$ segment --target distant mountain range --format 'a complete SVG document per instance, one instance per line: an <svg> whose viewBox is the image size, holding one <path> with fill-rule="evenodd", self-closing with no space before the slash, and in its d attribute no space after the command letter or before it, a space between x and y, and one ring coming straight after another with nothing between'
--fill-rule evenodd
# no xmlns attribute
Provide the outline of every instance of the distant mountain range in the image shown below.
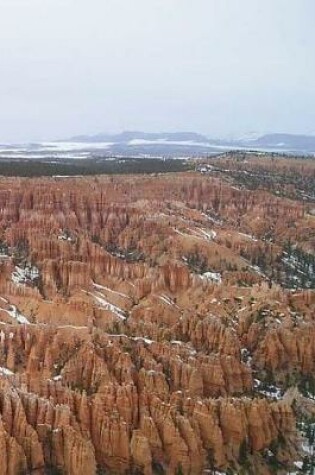
<svg viewBox="0 0 315 475"><path fill-rule="evenodd" d="M192 132L156 133L150 133L134 131L127 131L117 134L82 135L56 141L16 145L12 144L0 145L0 159L20 160L18 159L63 160L94 158L127 157L201 157L234 150L287 153L303 155L315 155L315 136L307 135L281 134L251 135L233 140L213 139L201 134Z"/></svg>
<svg viewBox="0 0 315 475"><path fill-rule="evenodd" d="M257 138L253 140L247 140L247 145L248 143L252 146L257 147L263 147L280 149L286 149L290 151L309 152L315 153L315 136L303 135L288 134L282 133L276 133L274 134L267 134Z"/></svg>
<svg viewBox="0 0 315 475"><path fill-rule="evenodd" d="M155 133L136 131L125 131L118 134L108 134L86 135L81 135L72 137L69 141L80 142L106 142L123 143L127 143L133 140L158 141L178 141L185 142L189 141L198 142L207 142L208 140L206 136L193 132L176 132L172 133L168 132L164 133Z"/></svg>
<svg viewBox="0 0 315 475"><path fill-rule="evenodd" d="M187 152L194 155L209 153L216 153L223 150L237 149L274 151L304 154L315 153L315 136L279 133L267 134L259 136L252 136L231 140L214 139L198 133L190 132L158 133L148 133L137 131L127 131L119 134L109 135L111 134L85 135L73 137L68 141L80 143L94 143L107 142L111 143L110 149L118 151L134 151L138 153L166 153L175 154Z"/></svg>

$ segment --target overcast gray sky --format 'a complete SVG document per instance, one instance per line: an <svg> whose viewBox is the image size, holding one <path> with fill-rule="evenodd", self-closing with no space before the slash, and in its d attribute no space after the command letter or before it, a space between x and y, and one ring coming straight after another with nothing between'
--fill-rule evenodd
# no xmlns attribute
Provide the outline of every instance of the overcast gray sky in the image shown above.
<svg viewBox="0 0 315 475"><path fill-rule="evenodd" d="M197 131L212 136L238 135L251 131L265 132L272 131L315 133L315 0L0 0L0 141L20 141L56 138L83 133L114 132L123 130L168 131Z"/></svg>

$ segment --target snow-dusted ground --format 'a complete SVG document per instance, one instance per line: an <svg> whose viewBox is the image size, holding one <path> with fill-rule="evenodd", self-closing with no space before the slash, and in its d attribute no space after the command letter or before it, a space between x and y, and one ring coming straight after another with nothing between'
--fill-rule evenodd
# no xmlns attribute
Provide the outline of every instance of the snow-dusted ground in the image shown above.
<svg viewBox="0 0 315 475"><path fill-rule="evenodd" d="M216 226L221 226L223 223L224 222L219 219L217 219L209 214L204 213L202 213L200 214L206 218L206 219L214 224L218 225ZM211 210L208 210L208 211L210 214Z"/></svg>
<svg viewBox="0 0 315 475"><path fill-rule="evenodd" d="M53 381L58 381L62 380L62 375L60 374L58 375L54 377L53 376Z"/></svg>
<svg viewBox="0 0 315 475"><path fill-rule="evenodd" d="M147 344L152 345L150 344L154 343L154 341L145 337L131 337L131 339L133 339L135 341L143 341Z"/></svg>
<svg viewBox="0 0 315 475"><path fill-rule="evenodd" d="M58 236L58 240L65 241L73 242L72 238L68 235L64 233L59 235ZM65 177L64 175L63 177Z"/></svg>
<svg viewBox="0 0 315 475"><path fill-rule="evenodd" d="M60 159L83 159L88 158L98 153L106 152L108 155L115 154L116 150L121 157L123 155L153 158L157 153L151 154L151 150L156 148L165 150L168 155L174 154L176 157L185 159L192 155L198 154L199 156L226 152L236 150L243 150L244 153L252 153L253 144L257 153L273 152L288 152L290 151L284 143L280 142L276 144L271 143L263 147L258 143L251 141L232 141L212 140L207 137L194 138L184 137L172 137L162 134L161 135L144 138L142 134L135 133L127 136L118 134L117 136L108 136L90 137L86 136L83 140L76 138L59 141L46 141L35 143L13 144L0 144L0 158L4 157L37 159L53 158ZM212 171L203 163L198 171L202 173L209 173ZM160 153L159 158L163 157ZM182 156L178 157L180 153Z"/></svg>
<svg viewBox="0 0 315 475"><path fill-rule="evenodd" d="M251 367L252 361L252 357L250 351L246 348L242 348L241 351L241 358L244 363L249 367ZM258 381L257 379L256 381Z"/></svg>
<svg viewBox="0 0 315 475"><path fill-rule="evenodd" d="M249 240L256 242L258 241L254 236L247 234L239 232L238 234L243 237L244 237Z"/></svg>
<svg viewBox="0 0 315 475"><path fill-rule="evenodd" d="M133 146L150 145L171 145L195 147L200 147L215 148L215 149L219 148L219 146L210 144L211 143L205 142L200 142L192 140L170 140L161 138L161 139L152 140L142 139L133 139L128 142L128 146L133 147ZM226 147L223 148L226 149Z"/></svg>
<svg viewBox="0 0 315 475"><path fill-rule="evenodd" d="M204 469L202 473L202 475L226 475L226 472L220 471L216 471L218 470L213 471L212 469Z"/></svg>
<svg viewBox="0 0 315 475"><path fill-rule="evenodd" d="M9 369L4 367L0 367L0 375L11 376L15 374L10 370Z"/></svg>
<svg viewBox="0 0 315 475"><path fill-rule="evenodd" d="M193 234L194 234L204 240L208 241L212 241L216 238L217 234L214 230L208 230L196 228L192 230Z"/></svg>
<svg viewBox="0 0 315 475"><path fill-rule="evenodd" d="M122 337L135 341L142 341L146 343L147 344L151 345L152 344L157 342L146 337L138 336L140 337L135 337L129 336L125 334L108 334L108 336L116 338Z"/></svg>
<svg viewBox="0 0 315 475"><path fill-rule="evenodd" d="M32 282L39 277L40 273L39 274L39 269L35 266L27 266L24 268L17 266L15 266L15 270L13 272L11 277L13 282L18 285L23 284L25 284L29 282Z"/></svg>
<svg viewBox="0 0 315 475"><path fill-rule="evenodd" d="M178 307L176 304L173 299L172 299L168 296L165 294L163 294L158 296L159 300L166 304L166 305Z"/></svg>
<svg viewBox="0 0 315 475"><path fill-rule="evenodd" d="M292 471L288 472L288 475L297 475L301 473L314 474L315 472L314 462L315 460L315 445L313 442L313 438L315 430L315 423L310 421L309 422L303 421L298 421L298 428L303 438L302 443L301 450L302 448L301 460L295 461L294 464L298 471ZM302 472L303 465L303 459L308 461L309 464L311 461L314 465L308 467L307 471Z"/></svg>
<svg viewBox="0 0 315 475"><path fill-rule="evenodd" d="M198 239L206 241L212 241L216 238L217 234L214 230L207 230L199 228L195 228L195 229L188 228L184 231L180 231L179 229L175 228L172 229L178 234L184 237L186 237Z"/></svg>
<svg viewBox="0 0 315 475"><path fill-rule="evenodd" d="M10 305L10 309L9 310L0 308L0 310L6 312L8 315L19 323L22 324L30 324L29 320L23 315L21 314L15 305Z"/></svg>
<svg viewBox="0 0 315 475"><path fill-rule="evenodd" d="M287 267L288 281L289 285L295 285L299 287L314 288L315 280L315 264L314 257L311 255L307 264L304 260L308 258L307 254L303 255L299 255L296 250L293 250L290 256L286 251L283 252L282 263Z"/></svg>
<svg viewBox="0 0 315 475"><path fill-rule="evenodd" d="M32 144L28 144L0 146L0 157L19 159L39 159L41 160L50 158L63 159L85 159L90 157L97 152L106 151L110 149L110 147L114 145L114 142L81 142L62 141L58 142L44 142Z"/></svg>
<svg viewBox="0 0 315 475"><path fill-rule="evenodd" d="M104 290L110 292L119 296L123 298L130 299L132 298L126 294L122 293L123 292L116 291L105 286L103 286L99 284L93 283L93 285L96 289L100 290Z"/></svg>
<svg viewBox="0 0 315 475"><path fill-rule="evenodd" d="M201 279L209 282L213 282L219 284L223 283L222 282L222 278L220 273L210 272L204 272L206 273L200 274Z"/></svg>
<svg viewBox="0 0 315 475"><path fill-rule="evenodd" d="M283 391L281 389L274 385L264 385L264 383L258 379L254 379L254 387L256 391L265 396L274 399L278 400L282 399L282 395Z"/></svg>
<svg viewBox="0 0 315 475"><path fill-rule="evenodd" d="M110 311L122 320L125 320L126 318L125 312L122 309L106 300L106 297L99 291L94 292L96 293L89 293L89 296L90 295L95 299L102 309Z"/></svg>
<svg viewBox="0 0 315 475"><path fill-rule="evenodd" d="M216 238L217 234L214 230L209 231L202 229L200 230L203 235L209 240L214 240Z"/></svg>
<svg viewBox="0 0 315 475"><path fill-rule="evenodd" d="M113 142L73 142L61 141L59 142L42 142L40 145L41 149L51 151L60 152L87 151L93 150L94 151L107 149L115 143Z"/></svg>

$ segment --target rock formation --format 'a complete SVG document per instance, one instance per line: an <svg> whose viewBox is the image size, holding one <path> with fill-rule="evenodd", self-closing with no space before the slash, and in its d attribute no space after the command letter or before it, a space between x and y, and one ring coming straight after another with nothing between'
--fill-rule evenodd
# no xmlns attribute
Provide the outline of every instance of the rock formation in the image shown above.
<svg viewBox="0 0 315 475"><path fill-rule="evenodd" d="M0 438L1 472L5 475L60 473L68 475L137 474L197 475L208 469L223 473L241 473L245 469L259 475L271 474L276 463L280 474L287 473L303 455L300 435L295 425L304 406L311 413L315 365L314 291L309 287L292 290L284 286L288 241L294 254L296 248L315 251L310 235L315 229L314 220L310 222L300 202L281 198L268 191L240 190L216 178L193 172L173 175L68 179L0 179ZM292 230L292 222L302 230L300 238ZM273 240L267 240L266 234L272 228ZM309 257L308 272L313 264Z"/></svg>

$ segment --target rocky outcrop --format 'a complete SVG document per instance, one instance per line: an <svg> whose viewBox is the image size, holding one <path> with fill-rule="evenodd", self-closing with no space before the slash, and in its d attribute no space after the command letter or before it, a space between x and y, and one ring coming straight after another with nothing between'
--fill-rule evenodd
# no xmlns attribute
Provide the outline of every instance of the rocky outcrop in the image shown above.
<svg viewBox="0 0 315 475"><path fill-rule="evenodd" d="M205 470L242 472L244 468L260 475L270 475L276 462L288 473L296 460L302 460L301 441L296 428L296 418L301 414L312 414L310 394L315 367L314 324L315 297L312 290L291 291L280 286L283 271L284 243L290 240L306 249L312 249L305 230L315 228L305 215L301 204L261 191L238 190L217 179L191 172L173 175L138 177L94 177L65 181L52 179L0 179L0 451L3 475L26 473L42 475L48 471L73 475L142 473L148 475L156 473L198 475ZM302 230L298 240L294 234L293 223Z"/></svg>
<svg viewBox="0 0 315 475"><path fill-rule="evenodd" d="M10 346L14 355L13 372L7 371L3 373L0 391L0 410L3 427L3 444L10 444L18 454L19 463L31 470L41 470L45 466L59 467L69 474L84 473L95 473L96 464L115 473L123 473L131 467L150 474L155 463L168 467L168 473L175 473L180 465L185 473L200 473L211 453L216 466L223 468L239 461L242 444L255 453L267 448L281 437L286 441L288 454L292 450L295 437L295 420L291 407L283 402L269 402L265 399L239 398L229 399L228 394L252 394L251 370L230 355L194 357L188 356L187 347L175 349L173 344L159 344L125 336L119 337L87 333L74 342L68 330L48 334L35 326L33 328L13 327L3 337L2 359ZM6 449L8 461L11 452ZM220 395L225 397L208 399Z"/></svg>

